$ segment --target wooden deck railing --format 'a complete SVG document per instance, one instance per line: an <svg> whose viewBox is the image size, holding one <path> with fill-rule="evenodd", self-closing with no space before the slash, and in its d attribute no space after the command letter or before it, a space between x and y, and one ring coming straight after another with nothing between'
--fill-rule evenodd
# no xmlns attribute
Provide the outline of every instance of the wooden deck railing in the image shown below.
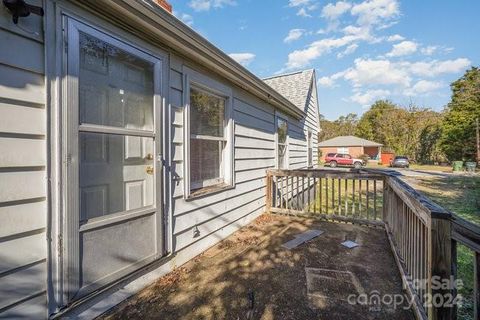
<svg viewBox="0 0 480 320"><path fill-rule="evenodd" d="M327 218L345 221L352 221L365 224L381 224L383 175L366 173L360 174L350 172L327 170L300 170L290 171L286 170L278 171L268 171L267 178L267 210L271 212L294 214L313 214Z"/></svg>
<svg viewBox="0 0 480 320"><path fill-rule="evenodd" d="M476 225L457 216L453 215L451 227L452 227L451 239L452 259L455 263L452 264L452 273L455 278L457 277L457 245L461 244L473 251L473 268L474 290L473 294L474 304L474 320L480 320L480 226Z"/></svg>
<svg viewBox="0 0 480 320"><path fill-rule="evenodd" d="M457 217L431 201L397 177L378 170L363 170L339 171L315 169L306 170L268 170L266 177L266 212L300 215L310 215L331 220L380 226L385 228L398 267L401 274L404 287L413 303L414 312L417 319L456 319L456 304L452 302L456 295L456 288L437 285L441 283L452 285L451 279L455 279L457 267L456 250L457 243L464 244L475 252L474 266L475 270L475 319L480 320L480 297L479 293L480 265L480 227Z"/></svg>

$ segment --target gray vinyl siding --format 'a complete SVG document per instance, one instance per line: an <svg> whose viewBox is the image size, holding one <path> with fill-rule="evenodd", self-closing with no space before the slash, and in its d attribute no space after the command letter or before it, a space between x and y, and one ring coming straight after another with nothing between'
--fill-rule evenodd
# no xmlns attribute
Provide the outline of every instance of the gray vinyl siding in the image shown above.
<svg viewBox="0 0 480 320"><path fill-rule="evenodd" d="M290 119L289 124L289 169L298 169L308 167L307 146L308 129L312 132L313 164L318 164L318 142L319 120L319 116L316 85L316 79L314 78L310 89L305 108L305 118L298 120L294 119Z"/></svg>
<svg viewBox="0 0 480 320"><path fill-rule="evenodd" d="M317 91L316 80L314 77L312 85L312 89L309 96L306 113L305 126L311 130L312 134L313 161L314 167L318 162L318 144L319 120L319 105Z"/></svg>
<svg viewBox="0 0 480 320"><path fill-rule="evenodd" d="M184 200L183 173L183 141L182 137L184 128L182 110L175 105L174 99L170 98L172 111L171 116L172 137L171 142L172 169L176 171L172 175L172 187L174 191L172 195L173 221L173 251L188 250L193 243L203 242L202 247L209 247L220 240L216 235L219 231L231 230L229 234L244 225L262 213L265 205L265 175L266 169L273 168L275 163L274 120L274 109L238 88L234 88L233 103L234 137L234 172L235 188L192 200ZM194 237L194 228L198 231L199 235ZM191 252L192 257L201 252Z"/></svg>
<svg viewBox="0 0 480 320"><path fill-rule="evenodd" d="M188 137L183 137L185 128L182 99L183 88L187 85L182 82L180 60L174 57L170 73L170 131L171 135L170 144L172 169L171 182L172 191L171 200L173 234L172 249L174 253L181 251L189 252L193 244L202 243L199 247L206 248L216 243L228 234L225 230L235 231L263 212L265 203L265 171L275 167L275 108L239 88L232 85L233 93L234 147L234 170L235 188L187 201L184 195L184 168L189 165L184 163L184 142ZM312 132L312 143L314 150L314 164L317 160L316 151L318 127L318 105L316 100L315 81L312 81L312 88L305 111L306 115L302 120L289 117L289 157L290 169L303 168L307 167L307 134L309 128ZM224 84L230 85L206 71L201 71L204 75ZM194 256L200 253L191 251L189 255ZM217 236L220 231L223 235Z"/></svg>
<svg viewBox="0 0 480 320"><path fill-rule="evenodd" d="M46 298L46 284L47 280L46 269L46 223L47 219L46 190L46 125L43 28L42 18L32 14L28 19L20 19L18 26L13 24L11 16L3 6L0 7L0 194L0 318L26 318L39 319L47 317ZM28 2L37 5L42 5L42 0Z"/></svg>

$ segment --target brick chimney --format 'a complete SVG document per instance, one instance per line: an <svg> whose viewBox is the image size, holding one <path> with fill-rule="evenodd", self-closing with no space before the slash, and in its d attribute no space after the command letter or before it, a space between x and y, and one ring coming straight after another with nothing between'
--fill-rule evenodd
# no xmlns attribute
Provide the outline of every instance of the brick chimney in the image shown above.
<svg viewBox="0 0 480 320"><path fill-rule="evenodd" d="M165 10L170 13L172 13L172 5L165 0L153 0L153 2L157 4L159 6Z"/></svg>

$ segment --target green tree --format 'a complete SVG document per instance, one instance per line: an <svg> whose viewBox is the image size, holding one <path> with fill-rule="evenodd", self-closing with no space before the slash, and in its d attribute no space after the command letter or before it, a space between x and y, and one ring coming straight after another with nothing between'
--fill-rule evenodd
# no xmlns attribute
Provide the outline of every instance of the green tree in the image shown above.
<svg viewBox="0 0 480 320"><path fill-rule="evenodd" d="M409 139L407 139L409 115L408 111L402 108L396 107L384 110L376 119L375 134L375 141L381 143L386 147L393 150L396 154L403 155L409 155Z"/></svg>
<svg viewBox="0 0 480 320"><path fill-rule="evenodd" d="M432 117L430 123L425 126L421 133L419 137L419 147L418 151L417 160L422 163L428 163L443 162L445 161L445 157L439 143L442 132L442 113L436 113L436 115Z"/></svg>
<svg viewBox="0 0 480 320"><path fill-rule="evenodd" d="M424 162L439 161L430 157L434 155L440 157L439 152L432 151L438 147L438 131L433 130L433 126L437 125L437 130L440 119L440 114L427 108L420 108L414 105L405 108L397 105L387 100L379 100L374 103L370 109L362 117L359 121L355 135L384 144L384 149L389 149L400 155L405 155L414 160Z"/></svg>
<svg viewBox="0 0 480 320"><path fill-rule="evenodd" d="M358 117L355 113L350 113L345 116L341 116L337 119L333 121L326 120L323 115L320 115L320 126L321 130L319 134L319 140L322 141L330 139L336 137L336 136L353 135L355 134L356 128L358 121Z"/></svg>
<svg viewBox="0 0 480 320"><path fill-rule="evenodd" d="M442 132L440 140L441 147L449 160L474 160L476 153L475 119L480 117L480 69L476 67L472 67L459 79L451 84L452 94L451 101L446 107L444 119L442 125Z"/></svg>
<svg viewBox="0 0 480 320"><path fill-rule="evenodd" d="M357 125L355 135L356 135L365 139L372 140L380 143L384 143L382 133L378 129L380 124L380 120L385 112L397 108L397 106L390 101L386 100L377 100L371 107L368 111L363 114Z"/></svg>

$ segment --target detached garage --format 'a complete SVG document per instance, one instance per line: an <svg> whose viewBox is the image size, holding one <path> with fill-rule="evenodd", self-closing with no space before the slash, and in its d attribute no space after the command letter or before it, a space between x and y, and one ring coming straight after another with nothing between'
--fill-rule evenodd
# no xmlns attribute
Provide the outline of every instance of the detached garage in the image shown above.
<svg viewBox="0 0 480 320"><path fill-rule="evenodd" d="M320 142L318 145L321 152L321 160L323 161L328 153L336 153L349 154L354 157L358 157L364 154L368 155L371 160L380 160L382 144L354 136L339 136L334 138Z"/></svg>

